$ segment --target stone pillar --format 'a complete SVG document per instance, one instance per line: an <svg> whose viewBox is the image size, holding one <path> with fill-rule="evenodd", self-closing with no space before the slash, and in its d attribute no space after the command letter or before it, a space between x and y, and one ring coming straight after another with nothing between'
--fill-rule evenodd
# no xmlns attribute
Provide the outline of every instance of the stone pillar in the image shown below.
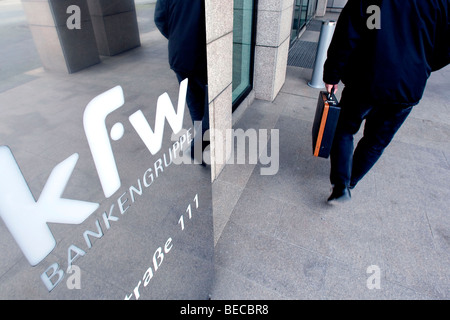
<svg viewBox="0 0 450 320"><path fill-rule="evenodd" d="M97 42L99 53L105 56L112 56L137 47L141 46L135 6L134 0L87 0Z"/></svg>
<svg viewBox="0 0 450 320"><path fill-rule="evenodd" d="M219 175L225 164L229 156L226 152L226 138L227 130L232 128L232 67L233 45L233 1L215 0L205 0L206 19L208 71L209 104L211 136L211 172L213 181Z"/></svg>
<svg viewBox="0 0 450 320"><path fill-rule="evenodd" d="M21 0L33 38L42 63L45 69L51 71L73 73L98 63L100 62L92 25L86 0ZM67 24L69 18L73 17L73 12L68 10L69 6L77 6L79 9L76 18L80 28L69 28Z"/></svg>
<svg viewBox="0 0 450 320"><path fill-rule="evenodd" d="M257 33L255 53L255 62L254 83L255 97L258 99L273 101L277 95L285 81L286 72L292 22L293 6L293 0L260 0L258 3L257 28Z"/></svg>
<svg viewBox="0 0 450 320"><path fill-rule="evenodd" d="M328 0L328 2L327 7L330 12L340 12L345 5L346 5L347 1L348 0Z"/></svg>
<svg viewBox="0 0 450 320"><path fill-rule="evenodd" d="M325 16L327 8L327 0L318 0L317 5L316 15L317 17L321 17Z"/></svg>

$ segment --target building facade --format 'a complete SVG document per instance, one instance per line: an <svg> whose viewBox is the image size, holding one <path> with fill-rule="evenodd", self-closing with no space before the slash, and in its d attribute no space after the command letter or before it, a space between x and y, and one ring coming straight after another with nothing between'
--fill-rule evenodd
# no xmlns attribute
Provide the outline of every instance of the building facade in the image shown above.
<svg viewBox="0 0 450 320"><path fill-rule="evenodd" d="M0 244L3 248L0 261L0 298L17 299L207 299L214 279L214 226L211 182L218 177L232 152L227 140L229 131L243 112L255 100L274 101L285 82L289 50L311 19L324 14L328 7L336 5L325 0L205 0L208 71L208 94L211 166L201 166L193 160L192 148L198 132L186 107L189 80L179 82L168 62L168 42L154 24L155 0L0 0L0 14L4 17L0 49L4 64L0 78L0 206Z"/></svg>
<svg viewBox="0 0 450 320"><path fill-rule="evenodd" d="M212 170L212 179L217 178L221 171L228 155L222 149L226 142L215 140L226 136L223 134L213 134L232 128L233 122L233 111L238 118L239 109L244 109L255 99L273 101L284 84L286 72L289 49L313 17L325 15L326 10L340 10L347 1L305 0L236 0L232 1L206 0L208 67L211 136L212 143L211 152L213 161Z"/></svg>

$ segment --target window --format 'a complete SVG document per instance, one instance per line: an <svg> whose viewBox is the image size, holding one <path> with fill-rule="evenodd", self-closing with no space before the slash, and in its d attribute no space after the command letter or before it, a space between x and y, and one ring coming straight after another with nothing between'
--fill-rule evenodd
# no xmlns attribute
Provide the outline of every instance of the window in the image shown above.
<svg viewBox="0 0 450 320"><path fill-rule="evenodd" d="M308 0L295 0L293 14L293 21L291 35L291 44L296 41L301 29L305 26L306 22L306 16L307 10Z"/></svg>
<svg viewBox="0 0 450 320"><path fill-rule="evenodd" d="M233 110L237 108L237 107L252 89L253 75L254 45L254 32L256 5L254 0L234 0L234 14L233 37L233 73L232 77L233 83L232 88Z"/></svg>
<svg viewBox="0 0 450 320"><path fill-rule="evenodd" d="M301 30L307 25L314 16L316 12L317 6L317 0L295 0L294 4L293 17L291 36L290 41L292 46L297 39L299 35Z"/></svg>
<svg viewBox="0 0 450 320"><path fill-rule="evenodd" d="M317 6L317 0L309 0L308 7L308 12L307 19L308 21L312 19L314 16L316 12Z"/></svg>

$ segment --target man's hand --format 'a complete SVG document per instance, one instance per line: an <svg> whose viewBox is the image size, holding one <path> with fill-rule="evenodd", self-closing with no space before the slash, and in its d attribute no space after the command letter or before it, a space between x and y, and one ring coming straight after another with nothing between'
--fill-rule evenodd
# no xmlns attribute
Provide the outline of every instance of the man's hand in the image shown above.
<svg viewBox="0 0 450 320"><path fill-rule="evenodd" d="M331 84L325 84L326 91L329 93L333 90L333 86L334 88L334 93L333 91L334 95L338 90L338 86L336 83L335 85Z"/></svg>

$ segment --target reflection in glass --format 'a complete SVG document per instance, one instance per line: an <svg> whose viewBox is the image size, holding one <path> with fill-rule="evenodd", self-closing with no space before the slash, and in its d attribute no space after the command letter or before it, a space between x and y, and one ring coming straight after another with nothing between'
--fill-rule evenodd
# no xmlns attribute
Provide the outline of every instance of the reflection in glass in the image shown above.
<svg viewBox="0 0 450 320"><path fill-rule="evenodd" d="M254 13L254 0L234 0L234 7L233 38L233 83L232 92L233 104L237 104L240 99L244 97L251 88L252 84L251 76L252 70L253 33Z"/></svg>
<svg viewBox="0 0 450 320"><path fill-rule="evenodd" d="M185 106L186 86L178 84L177 77L169 66L167 40L161 36L153 21L155 3L130 0L110 1L97 0L49 1L0 0L0 70L0 248L0 299L44 299L48 300L101 299L207 299L214 275L213 260L214 241L212 215L210 166L193 165L189 156L183 157L193 136L193 123ZM81 28L69 28L66 22L69 18L79 19L75 25ZM69 5L81 8L67 14ZM80 290L72 282L76 277Z"/></svg>
<svg viewBox="0 0 450 320"><path fill-rule="evenodd" d="M295 0L293 13L293 17L291 35L290 41L292 45L297 39L301 31L308 23L314 16L317 6L317 0Z"/></svg>

